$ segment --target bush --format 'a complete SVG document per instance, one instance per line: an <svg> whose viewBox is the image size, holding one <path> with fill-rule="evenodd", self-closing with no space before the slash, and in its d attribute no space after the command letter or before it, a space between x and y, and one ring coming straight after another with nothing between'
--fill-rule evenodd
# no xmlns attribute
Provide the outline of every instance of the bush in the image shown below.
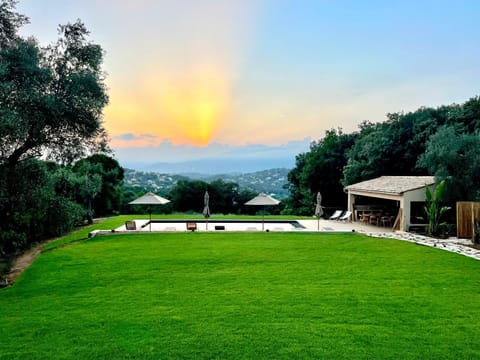
<svg viewBox="0 0 480 360"><path fill-rule="evenodd" d="M58 197L50 206L47 215L47 221L46 236L60 236L74 229L74 227L80 224L85 216L85 211L82 206L67 199Z"/></svg>
<svg viewBox="0 0 480 360"><path fill-rule="evenodd" d="M21 249L25 247L27 243L27 237L25 233L17 232L13 230L8 230L4 231L0 231L0 255L3 256L14 253Z"/></svg>

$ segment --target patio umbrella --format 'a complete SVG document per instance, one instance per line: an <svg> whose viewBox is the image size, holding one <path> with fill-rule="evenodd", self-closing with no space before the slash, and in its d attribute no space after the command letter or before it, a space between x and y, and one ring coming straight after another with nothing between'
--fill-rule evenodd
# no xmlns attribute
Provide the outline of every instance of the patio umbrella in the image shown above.
<svg viewBox="0 0 480 360"><path fill-rule="evenodd" d="M209 196L208 191L206 191L204 197L204 204L203 215L206 219L206 230L208 230L208 218L210 217L209 200Z"/></svg>
<svg viewBox="0 0 480 360"><path fill-rule="evenodd" d="M281 202L280 201L275 199L272 197L263 193L261 193L255 197L244 204L247 205L257 206L261 206L263 207L262 216L262 232L264 229L264 206L277 205Z"/></svg>
<svg viewBox="0 0 480 360"><path fill-rule="evenodd" d="M315 213L315 217L317 217L318 222L317 227L318 232L319 230L320 218L323 214L323 210L321 205L322 197L320 192L318 192L316 198L316 204Z"/></svg>
<svg viewBox="0 0 480 360"><path fill-rule="evenodd" d="M151 224L152 206L155 205L162 205L170 202L170 200L166 199L151 192L149 192L144 195L130 202L129 203L129 204L136 205L148 205L149 207L149 221L150 219L149 227L150 232L151 230Z"/></svg>

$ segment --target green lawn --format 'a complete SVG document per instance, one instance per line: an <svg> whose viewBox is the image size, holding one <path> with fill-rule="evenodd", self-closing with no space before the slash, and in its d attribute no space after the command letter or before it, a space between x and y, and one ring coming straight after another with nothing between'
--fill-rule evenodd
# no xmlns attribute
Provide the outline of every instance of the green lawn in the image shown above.
<svg viewBox="0 0 480 360"><path fill-rule="evenodd" d="M0 290L0 358L37 359L193 358L210 359L312 358L377 359L463 359L480 358L480 346L476 335L480 333L480 262L459 255L400 241L368 238L357 234L277 233L171 233L165 234L135 234L106 236L48 250L20 277L14 286Z"/></svg>
<svg viewBox="0 0 480 360"><path fill-rule="evenodd" d="M49 250L67 244L88 238L88 234L93 230L109 230L117 228L124 224L126 220L147 219L150 217L144 214L133 214L131 215L121 215L108 218L96 224L83 227L63 237L56 239L45 246L45 249ZM151 219L160 219L165 220L169 219L184 220L196 220L194 219L202 220L206 219L200 214L192 214L181 213L177 214L159 215L153 214ZM255 215L219 215L215 214L209 219L212 220L233 219L238 220L261 220L263 216ZM312 219L312 217L305 217L297 216L293 217L289 215L265 215L265 219L283 220Z"/></svg>

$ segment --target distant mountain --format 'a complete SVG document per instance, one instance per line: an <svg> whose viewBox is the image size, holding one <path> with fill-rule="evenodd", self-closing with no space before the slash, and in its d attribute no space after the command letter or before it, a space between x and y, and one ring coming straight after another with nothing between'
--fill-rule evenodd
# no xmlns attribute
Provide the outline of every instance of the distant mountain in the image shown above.
<svg viewBox="0 0 480 360"><path fill-rule="evenodd" d="M289 169L283 168L274 168L276 169L271 169L242 174L225 174L215 175L204 178L208 183L219 178L226 182L234 182L238 184L241 189L246 189L254 191L258 193L262 192L274 195L280 198L284 198L288 196L289 192L286 188L288 181L288 175Z"/></svg>
<svg viewBox="0 0 480 360"><path fill-rule="evenodd" d="M231 173L214 175L204 174L177 175L167 174L148 171L139 171L131 169L125 169L125 177L124 182L126 186L144 188L156 192L168 192L180 179L200 179L204 181L209 182L220 179L226 182L234 182L238 184L240 189L251 190L255 192L264 192L269 194L273 194L279 198L283 198L288 197L289 193L285 186L288 182L288 175L289 169L283 168L272 169L242 174L235 174Z"/></svg>
<svg viewBox="0 0 480 360"><path fill-rule="evenodd" d="M248 173L276 168L294 168L296 155L309 151L312 140L311 138L305 138L301 140L293 140L283 144L277 145L253 144L235 145L213 142L205 146L197 146L185 144L174 145L166 139L156 146L142 147L114 147L115 156L124 168L146 171L153 171L165 174L205 173L210 174L237 173ZM125 140L134 140L135 136L131 134L125 134Z"/></svg>
<svg viewBox="0 0 480 360"><path fill-rule="evenodd" d="M130 187L136 187L149 190L155 192L160 192L164 193L169 191L179 180L184 179L188 179L188 177L177 175L162 174L154 172L139 171L131 169L125 168L124 171L124 185Z"/></svg>
<svg viewBox="0 0 480 360"><path fill-rule="evenodd" d="M124 167L146 172L156 172L164 174L178 174L182 175L203 174L213 175L218 174L234 174L260 172L267 168L271 169L286 168L293 168L295 164L295 157L283 157L267 158L253 157L249 158L235 157L230 158L209 158L186 161L174 162L160 162L148 164L143 163L121 163Z"/></svg>

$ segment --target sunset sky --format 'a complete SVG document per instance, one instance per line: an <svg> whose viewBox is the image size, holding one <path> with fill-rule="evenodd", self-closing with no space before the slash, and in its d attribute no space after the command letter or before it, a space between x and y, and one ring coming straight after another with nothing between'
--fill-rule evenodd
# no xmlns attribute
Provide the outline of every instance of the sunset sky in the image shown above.
<svg viewBox="0 0 480 360"><path fill-rule="evenodd" d="M321 138L328 129L340 127L347 132L355 131L362 120L384 121L388 112L412 111L420 107L464 102L469 98L480 94L480 24L480 0L335 1L311 0L135 0L20 0L17 10L30 17L31 24L21 30L24 35L32 34L43 44L55 41L57 25L81 18L91 32L91 40L101 45L105 51L105 66L110 102L104 113L105 126L111 138L111 144L121 162L142 161L170 161L236 154L256 156L259 150L291 154L293 160L298 151L306 151L310 141Z"/></svg>

